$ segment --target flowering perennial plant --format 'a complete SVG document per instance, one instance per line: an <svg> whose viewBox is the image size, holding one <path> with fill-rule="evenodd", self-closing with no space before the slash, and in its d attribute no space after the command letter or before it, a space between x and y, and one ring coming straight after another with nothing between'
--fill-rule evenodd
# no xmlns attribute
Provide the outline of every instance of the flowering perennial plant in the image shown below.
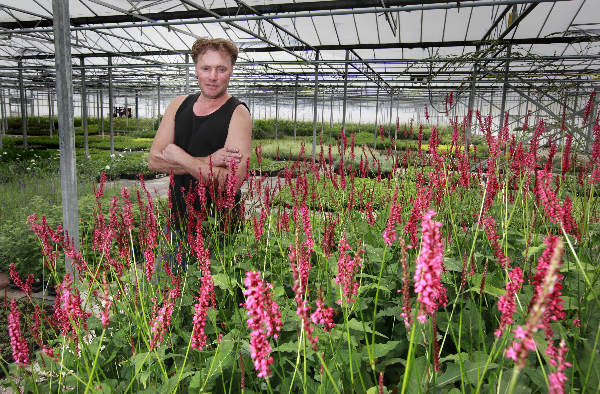
<svg viewBox="0 0 600 394"><path fill-rule="evenodd" d="M433 221L433 217L436 215L436 211L430 210L423 215L422 228L421 249L417 260L414 278L415 286L415 293L417 293L417 300L420 304L420 308L418 316L418 320L422 323L426 321L427 315L431 315L437 310L439 306L445 306L447 302L446 291L445 287L441 284L441 275L443 267L444 245L444 241L441 235L442 223Z"/></svg>
<svg viewBox="0 0 600 394"><path fill-rule="evenodd" d="M272 285L262 280L259 272L253 271L247 271L244 283L245 288L244 293L246 300L244 306L249 317L247 321L248 328L251 330L250 339L250 346L251 356L254 361L254 365L259 377L268 377L271 373L271 366L273 359L270 355L272 349L267 338L277 339L282 326L281 317L278 304L272 298Z"/></svg>
<svg viewBox="0 0 600 394"><path fill-rule="evenodd" d="M10 299L10 312L8 316L8 333L9 335L13 353L13 358L18 364L20 368L30 363L29 356L29 349L21 330L21 316L15 299Z"/></svg>
<svg viewBox="0 0 600 394"><path fill-rule="evenodd" d="M523 273L521 267L515 267L510 272L508 276L509 278L506 285L506 294L500 297L498 301L498 309L501 313L500 325L494 333L496 337L500 337L505 329L511 324L513 323L513 316L516 310L516 303L515 299L516 295L521 288L523 283Z"/></svg>
<svg viewBox="0 0 600 394"><path fill-rule="evenodd" d="M346 239L342 237L339 242L340 255L338 261L338 272L334 282L340 285L342 298L337 301L341 305L343 300L349 303L355 302L353 296L355 296L360 285L356 280L355 277L361 265L363 250L359 249L353 257L348 253L351 249Z"/></svg>

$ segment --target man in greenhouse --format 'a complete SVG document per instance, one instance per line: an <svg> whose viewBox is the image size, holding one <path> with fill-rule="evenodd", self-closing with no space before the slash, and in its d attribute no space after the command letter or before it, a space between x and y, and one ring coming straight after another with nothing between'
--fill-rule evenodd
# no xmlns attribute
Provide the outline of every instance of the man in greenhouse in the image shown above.
<svg viewBox="0 0 600 394"><path fill-rule="evenodd" d="M247 160L250 156L252 124L250 115L247 105L229 94L227 90L237 56L238 50L234 43L225 39L207 39L201 38L193 44L191 52L200 92L194 94L178 96L170 102L165 112L151 147L148 161L150 169L167 173L174 172L174 183L171 187L173 202L173 216L176 227L183 225L186 212L185 197L190 191L195 194L195 189L199 182L206 186L210 183L222 192L237 194L246 172ZM207 192L206 207L211 205L211 195ZM231 172L233 182L226 188L227 179ZM196 201L196 209L200 209L200 203Z"/></svg>

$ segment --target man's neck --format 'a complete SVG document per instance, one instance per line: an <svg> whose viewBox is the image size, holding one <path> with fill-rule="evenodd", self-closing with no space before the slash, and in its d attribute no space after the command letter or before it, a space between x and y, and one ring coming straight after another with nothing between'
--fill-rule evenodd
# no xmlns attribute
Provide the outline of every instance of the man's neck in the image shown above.
<svg viewBox="0 0 600 394"><path fill-rule="evenodd" d="M194 105L194 111L196 115L200 116L207 115L213 112L222 106L231 96L227 91L218 97L214 98L209 98L201 94L196 101Z"/></svg>
<svg viewBox="0 0 600 394"><path fill-rule="evenodd" d="M209 98L201 94L198 98L197 102L201 107L206 108L211 108L218 107L225 103L231 96L226 90L223 94L215 98Z"/></svg>

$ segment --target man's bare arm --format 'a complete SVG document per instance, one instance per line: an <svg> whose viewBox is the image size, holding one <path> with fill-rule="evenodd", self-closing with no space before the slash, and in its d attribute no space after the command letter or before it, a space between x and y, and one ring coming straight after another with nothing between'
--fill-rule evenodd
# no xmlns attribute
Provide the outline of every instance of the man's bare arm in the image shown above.
<svg viewBox="0 0 600 394"><path fill-rule="evenodd" d="M178 96L171 101L164 114L154 139L149 153L148 162L148 166L150 170L158 171L168 173L172 171L176 174L182 174L186 173L185 169L177 163L169 160L165 157L164 152L166 147L174 142L175 124L175 114L186 96Z"/></svg>

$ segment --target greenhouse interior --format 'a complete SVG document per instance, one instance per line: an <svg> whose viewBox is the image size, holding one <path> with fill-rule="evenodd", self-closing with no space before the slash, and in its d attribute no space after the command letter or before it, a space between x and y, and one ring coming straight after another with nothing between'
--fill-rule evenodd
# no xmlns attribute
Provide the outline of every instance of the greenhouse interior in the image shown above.
<svg viewBox="0 0 600 394"><path fill-rule="evenodd" d="M0 392L133 392L480 393L592 393L600 391L600 281L600 184L600 0L0 0L0 289L5 291L0 323Z"/></svg>

